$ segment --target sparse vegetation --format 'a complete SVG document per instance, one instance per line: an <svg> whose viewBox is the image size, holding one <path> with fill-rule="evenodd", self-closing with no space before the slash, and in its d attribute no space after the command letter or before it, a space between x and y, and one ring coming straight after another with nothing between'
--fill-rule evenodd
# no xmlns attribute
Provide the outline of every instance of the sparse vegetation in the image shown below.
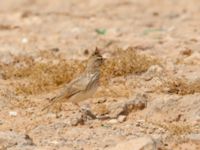
<svg viewBox="0 0 200 150"><path fill-rule="evenodd" d="M55 54L48 52L41 52L40 55L41 60L39 61L30 56L16 56L12 59L14 60L11 64L5 65L6 64L1 64L1 68L3 71L3 77L6 79L18 79L13 83L14 85L17 93L31 94L35 94L50 90L63 84L68 82L75 76L81 72L84 68L84 63L80 63L79 61L68 61L64 59L60 56L61 55L57 56Z"/></svg>
<svg viewBox="0 0 200 150"><path fill-rule="evenodd" d="M39 55L35 58L31 56L13 56L13 62L7 65L1 63L1 68L3 71L3 75L5 79L13 78L18 79L14 84L16 88L16 92L19 93L31 94L35 94L54 89L59 86L72 80L76 75L81 73L85 69L86 61L82 62L77 60L65 60L62 56L55 52L47 51L41 51ZM120 76L125 76L132 73L140 73L145 71L152 65L158 63L158 61L149 56L137 53L134 49L130 48L126 50L118 49L115 53L113 57L106 60L102 68L101 73L102 71L101 82L105 85L109 79Z"/></svg>
<svg viewBox="0 0 200 150"><path fill-rule="evenodd" d="M184 78L180 78L170 77L172 78L168 78L167 81L163 82L162 89L166 89L167 87L167 92L175 94L183 95L192 94L199 92L200 92L200 80L198 80L191 82L188 81Z"/></svg>
<svg viewBox="0 0 200 150"><path fill-rule="evenodd" d="M175 122L171 123L153 123L156 125L160 126L162 128L167 130L171 135L178 136L185 135L191 133L193 131L193 127L189 124L182 122Z"/></svg>
<svg viewBox="0 0 200 150"><path fill-rule="evenodd" d="M98 29L95 30L97 34L101 35L105 35L107 31L106 29L102 28Z"/></svg>
<svg viewBox="0 0 200 150"><path fill-rule="evenodd" d="M119 49L115 51L114 57L111 58L106 60L102 68L102 78L103 82L105 82L112 78L120 76L126 76L132 73L141 73L145 71L152 65L158 64L160 62L154 58L153 57L138 53L135 49L131 48L129 48L126 50Z"/></svg>
<svg viewBox="0 0 200 150"><path fill-rule="evenodd" d="M76 0L3 0L0 4L0 135L0 149L75 149L89 149L134 149L183 150L200 150L200 52L199 21L200 13L198 13L200 1L196 0L187 1L183 0L143 0L139 1L135 0L86 1ZM96 46L105 59L100 69L100 85L98 89L87 93L81 92L80 88L87 88L87 90L96 85L96 69L94 76L91 75L90 82L86 87L85 78L79 84L73 84L76 88L65 88L66 84L79 77L86 67L87 60L93 53ZM84 100L78 102L79 98Z"/></svg>
<svg viewBox="0 0 200 150"><path fill-rule="evenodd" d="M1 70L3 70L2 75L5 79L18 79L13 83L17 93L34 94L52 90L65 83L69 82L76 76L82 72L87 64L86 61L82 62L78 60L69 60L65 59L62 55L56 52L48 51L41 51L35 58L32 56L22 56L24 55L17 56L13 56L13 61L9 64L5 64L1 63L0 66ZM112 78L123 76L126 76L133 73L137 74L146 71L150 66L155 64L159 64L159 61L154 58L150 56L138 53L137 51L129 47L127 50L118 49L114 52L113 57L106 59L101 69L101 83L105 86L107 85L109 80ZM165 80L162 80L163 83L159 89L163 89L169 93L179 94L181 95L192 94L200 91L200 80L193 82L189 82L183 78L177 78L172 76L168 76Z"/></svg>

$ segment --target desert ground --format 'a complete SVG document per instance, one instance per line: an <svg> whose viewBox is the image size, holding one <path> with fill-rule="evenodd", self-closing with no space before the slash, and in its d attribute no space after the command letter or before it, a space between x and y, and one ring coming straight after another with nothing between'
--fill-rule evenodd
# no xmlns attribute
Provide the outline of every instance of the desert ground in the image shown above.
<svg viewBox="0 0 200 150"><path fill-rule="evenodd" d="M200 0L91 0L0 0L0 7L0 139L0 150L105 150L200 150L200 145L200 24ZM105 60L101 67L100 84L96 92L89 98L79 103L79 107L64 100L58 109L56 104L47 110L43 111L44 107L50 103L50 99L56 95L71 81L83 72L90 56L97 47Z"/></svg>

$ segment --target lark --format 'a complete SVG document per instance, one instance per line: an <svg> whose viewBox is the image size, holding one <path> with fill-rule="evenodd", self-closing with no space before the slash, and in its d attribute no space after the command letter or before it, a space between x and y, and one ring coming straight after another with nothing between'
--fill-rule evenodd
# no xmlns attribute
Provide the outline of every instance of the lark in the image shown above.
<svg viewBox="0 0 200 150"><path fill-rule="evenodd" d="M80 76L76 78L66 85L61 93L57 96L52 98L49 105L42 109L43 111L56 103L57 103L61 106L63 102L71 102L77 105L78 105L78 103L92 97L96 91L99 85L100 71L100 66L101 66L103 62L103 58L101 54L100 53L99 49L96 49L94 53L89 57L86 69L85 70Z"/></svg>

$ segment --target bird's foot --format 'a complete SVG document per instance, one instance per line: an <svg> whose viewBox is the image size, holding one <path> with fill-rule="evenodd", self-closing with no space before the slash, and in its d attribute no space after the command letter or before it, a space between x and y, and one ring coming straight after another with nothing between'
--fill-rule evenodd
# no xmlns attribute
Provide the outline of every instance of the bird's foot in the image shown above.
<svg viewBox="0 0 200 150"><path fill-rule="evenodd" d="M80 111L83 115L84 116L87 118L92 119L96 119L96 117L92 112L90 108L91 107L82 107L80 110Z"/></svg>

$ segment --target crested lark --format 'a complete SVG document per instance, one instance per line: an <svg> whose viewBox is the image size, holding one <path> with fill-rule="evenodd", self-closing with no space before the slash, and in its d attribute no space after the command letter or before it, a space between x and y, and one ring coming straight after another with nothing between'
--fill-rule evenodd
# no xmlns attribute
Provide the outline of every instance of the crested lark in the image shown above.
<svg viewBox="0 0 200 150"><path fill-rule="evenodd" d="M75 104L76 104L81 101L85 100L93 95L97 89L99 84L100 71L100 67L103 62L103 59L98 49L95 50L95 51L90 57L88 61L87 66L84 72L78 77L73 80L69 83L68 83L64 89L61 93L61 94L51 99L51 101L49 105L42 109L43 110L44 110L49 107L55 103L59 103L60 104L59 107L61 106L61 103L65 101L74 103Z"/></svg>

